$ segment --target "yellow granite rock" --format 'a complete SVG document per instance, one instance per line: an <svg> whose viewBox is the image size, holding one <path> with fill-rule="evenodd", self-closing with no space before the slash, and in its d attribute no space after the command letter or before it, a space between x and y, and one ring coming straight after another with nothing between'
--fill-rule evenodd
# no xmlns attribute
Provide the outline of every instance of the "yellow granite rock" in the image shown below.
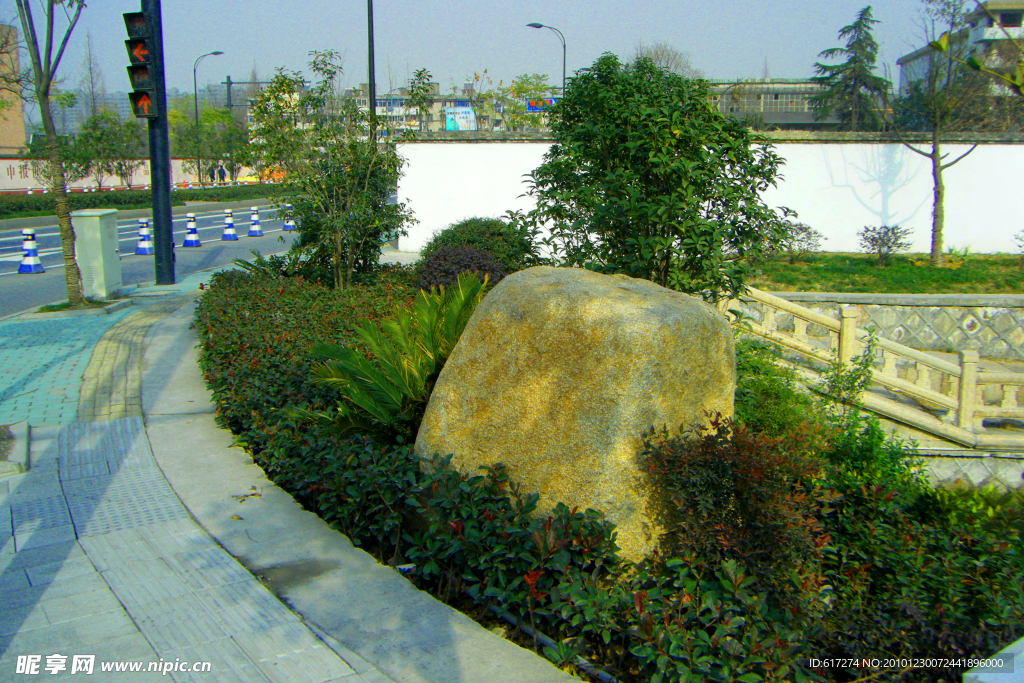
<svg viewBox="0 0 1024 683"><path fill-rule="evenodd" d="M580 269L536 267L507 276L482 300L441 373L428 404L415 445L417 455L454 454L452 464L462 471L474 472L481 466L504 462L512 479L540 495L541 511L560 503L602 511L618 528L618 542L625 557L637 560L654 548L661 530L648 514L649 482L638 465L643 433L653 426L677 430L705 420L705 410L732 416L736 376L733 337L727 321L702 300L625 276L607 276Z"/></svg>

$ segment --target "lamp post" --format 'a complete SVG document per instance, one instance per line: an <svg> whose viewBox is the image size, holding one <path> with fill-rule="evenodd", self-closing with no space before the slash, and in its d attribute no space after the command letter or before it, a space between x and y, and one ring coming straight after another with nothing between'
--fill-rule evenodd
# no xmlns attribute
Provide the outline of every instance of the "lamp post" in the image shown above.
<svg viewBox="0 0 1024 683"><path fill-rule="evenodd" d="M214 51L202 55L197 58L194 64L194 92L195 118L197 138L196 142L197 146L196 154L197 170L197 175L201 186L203 183L203 175L201 167L201 148L199 118L197 79L197 69L200 62L207 56L215 56L225 54L221 51Z"/></svg>
<svg viewBox="0 0 1024 683"><path fill-rule="evenodd" d="M526 26L539 29L542 28L547 28L556 33L560 40L563 47L563 57L562 84L561 95L564 96L565 86L566 58L566 44L563 33L556 28L535 22L527 24Z"/></svg>
<svg viewBox="0 0 1024 683"><path fill-rule="evenodd" d="M367 0L368 32L368 94L370 137L371 141L376 141L376 127L377 123L376 116L376 100L374 46L373 9L373 4L372 0Z"/></svg>

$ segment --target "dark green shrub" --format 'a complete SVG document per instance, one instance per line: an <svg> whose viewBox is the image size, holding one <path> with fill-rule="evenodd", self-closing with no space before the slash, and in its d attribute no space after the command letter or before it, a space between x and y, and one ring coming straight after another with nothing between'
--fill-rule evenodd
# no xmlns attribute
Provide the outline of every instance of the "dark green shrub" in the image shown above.
<svg viewBox="0 0 1024 683"><path fill-rule="evenodd" d="M759 590L758 581L733 559L710 567L684 556L671 558L661 567L650 588L632 593L636 617L639 624L631 651L638 659L644 679L656 683L702 681L729 683L736 681L802 681L817 680L801 665L808 652L806 630L808 622L793 616L786 610L772 608Z"/></svg>
<svg viewBox="0 0 1024 683"><path fill-rule="evenodd" d="M309 419L331 427L340 436L354 431L371 434L399 443L414 441L436 380L483 294L483 285L473 273L462 273L450 287L418 292L409 310L398 305L392 317L381 322L380 327L370 324L357 326L355 331L363 343L361 350L333 344L317 344L311 351L312 355L327 362L314 368L315 383L336 388L341 398L332 414L302 409L292 410L292 417Z"/></svg>
<svg viewBox="0 0 1024 683"><path fill-rule="evenodd" d="M68 196L69 210L112 208L122 210L147 209L152 207L152 194L151 190L136 189L98 192L70 192ZM223 202L278 197L282 192L281 185L246 185L234 187L176 190L171 193L172 206L182 206L186 202L200 201ZM39 215L50 215L53 210L52 194L43 194L37 190L33 195L5 194L0 202L0 219Z"/></svg>
<svg viewBox="0 0 1024 683"><path fill-rule="evenodd" d="M827 512L831 496L818 486L824 475L824 463L813 454L821 442L820 434L808 428L801 432L792 430L784 440L751 433L714 414L707 428L700 427L683 436L669 436L665 431L647 437L643 456L645 465L653 475L660 506L659 514L667 531L662 550L672 553L693 551L706 567L716 568L725 560L741 561L758 581L759 590L767 590L773 607L782 605L810 613L821 613L829 591L818 571L822 548L829 541L817 517ZM793 576L799 577L798 585L794 585Z"/></svg>
<svg viewBox="0 0 1024 683"><path fill-rule="evenodd" d="M274 428L278 410L288 405L305 404L322 411L336 402L336 391L309 381L315 362L309 354L314 344L326 341L361 346L355 329L360 323L383 320L397 303L410 301L413 292L403 285L386 279L375 285L336 291L298 279L269 279L238 271L224 271L212 275L209 288L197 307L195 324L200 340L200 366L217 402L217 422L234 432L239 442L258 454L265 444L265 430Z"/></svg>
<svg viewBox="0 0 1024 683"><path fill-rule="evenodd" d="M841 488L847 485L873 484L884 483L891 487L901 487L915 494L928 487L918 472L920 463L915 447L886 432L876 418L853 411L837 420L836 427L832 432L830 445L821 452L833 467L829 475L833 485Z"/></svg>
<svg viewBox="0 0 1024 683"><path fill-rule="evenodd" d="M476 217L462 220L436 233L427 243L421 251L421 258L426 259L444 247L465 246L487 252L501 264L501 270L507 274L524 269L534 248L528 239L501 219Z"/></svg>
<svg viewBox="0 0 1024 683"><path fill-rule="evenodd" d="M611 525L594 511L580 512L560 505L549 515L536 515L537 495L525 495L508 477L502 465L485 469L481 475L468 476L451 469L449 456L434 459L419 512L428 525L422 532L406 534L406 557L418 565L414 575L418 584L440 596L455 597L464 591L483 603L495 599L508 611L519 617L538 610L559 578L573 567L582 570L593 570L597 562L611 567L618 563Z"/></svg>
<svg viewBox="0 0 1024 683"><path fill-rule="evenodd" d="M825 528L836 541L826 554L823 567L835 589L835 604L823 621L827 631L815 648L824 657L862 657L864 652L884 653L887 658L987 658L1024 634L1024 556L1020 548L1019 511L1007 511L1005 521L987 527L979 517L988 513L935 523L921 520L935 513L913 493L883 485L853 485L838 490L842 497L834 514L825 518ZM903 672L891 671L884 680L917 681L959 681L965 669L936 667ZM845 672L848 681L869 673L860 669ZM1007 520L1016 515L1016 524Z"/></svg>
<svg viewBox="0 0 1024 683"><path fill-rule="evenodd" d="M548 113L554 142L530 177L529 196L536 201L536 209L528 213L529 225L551 229L546 244L566 265L646 279L674 290L717 298L738 295L751 270L744 260L772 247L782 236L788 210L769 207L760 195L777 182L782 161L766 138L752 133L744 123L707 106L710 94L707 81L686 78L659 67L646 56L622 64L614 54L605 54L573 77L564 93Z"/></svg>
<svg viewBox="0 0 1024 683"><path fill-rule="evenodd" d="M417 265L416 287L423 290L428 290L434 287L446 287L455 282L462 272L476 272L481 282L487 277L489 285L493 286L503 279L505 274L501 269L501 265L487 252L467 246L440 247Z"/></svg>
<svg viewBox="0 0 1024 683"><path fill-rule="evenodd" d="M771 437L782 436L806 423L820 425L825 423L825 417L816 400L806 391L799 390L794 370L783 366L779 362L781 355L777 347L765 341L741 336L736 342L737 381L734 404L735 408L735 422L751 431Z"/></svg>

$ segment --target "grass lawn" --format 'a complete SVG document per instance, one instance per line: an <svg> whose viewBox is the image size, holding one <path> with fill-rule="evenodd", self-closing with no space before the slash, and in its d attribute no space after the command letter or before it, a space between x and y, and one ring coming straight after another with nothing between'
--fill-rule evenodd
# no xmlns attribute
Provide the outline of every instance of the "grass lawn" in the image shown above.
<svg viewBox="0 0 1024 683"><path fill-rule="evenodd" d="M873 256L856 253L819 253L809 255L791 264L786 256L774 257L756 265L757 276L748 282L751 286L768 291L871 293L988 294L1024 294L1024 256L999 254L970 255L965 258L946 256L948 266L939 268L928 265L928 254L894 255L886 266L879 266Z"/></svg>
<svg viewBox="0 0 1024 683"><path fill-rule="evenodd" d="M86 300L82 305L73 307L71 306L70 302L66 301L60 303L44 305L37 309L34 313L45 313L87 309L102 308L109 305L114 302L108 301L92 301Z"/></svg>

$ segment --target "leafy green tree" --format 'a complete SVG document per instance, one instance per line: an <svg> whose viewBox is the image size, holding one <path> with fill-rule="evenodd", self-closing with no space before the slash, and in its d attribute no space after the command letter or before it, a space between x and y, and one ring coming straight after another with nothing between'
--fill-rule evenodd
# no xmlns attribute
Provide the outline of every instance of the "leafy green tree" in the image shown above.
<svg viewBox="0 0 1024 683"><path fill-rule="evenodd" d="M60 181L66 186L87 177L93 171L94 164L91 150L80 136L62 135L57 137L56 144L57 171L60 175ZM28 149L28 155L32 160L33 174L37 177L50 178L53 171L53 155L48 142L45 137L33 134Z"/></svg>
<svg viewBox="0 0 1024 683"><path fill-rule="evenodd" d="M92 160L92 172L97 181L98 186L102 187L103 179L108 176L116 176L129 188L135 171L145 163L142 158L146 156L141 127L135 120L122 121L112 112L102 110L84 122L77 137L84 152Z"/></svg>
<svg viewBox="0 0 1024 683"><path fill-rule="evenodd" d="M427 69L421 68L414 72L413 76L409 84L409 95L407 99L409 105L418 110L419 130L423 131L427 112L428 112L433 102L431 80L432 76Z"/></svg>
<svg viewBox="0 0 1024 683"><path fill-rule="evenodd" d="M465 97L468 101L469 107L473 110L479 125L486 125L491 131L495 127L495 102L496 90L486 68L481 72L474 72L472 77L466 75L464 82L470 86L468 89L461 88L453 82L451 86L451 94L456 97Z"/></svg>
<svg viewBox="0 0 1024 683"><path fill-rule="evenodd" d="M835 112L841 121L840 129L854 131L878 131L884 122L877 110L891 84L887 80L875 73L878 45L872 34L872 25L880 22L873 19L871 5L860 10L854 23L843 27L839 32L839 37L848 39L845 48L831 48L820 53L819 57L831 60L845 57L845 62L832 65L820 63L814 65L816 76L811 79L824 89L812 96L809 102L819 122Z"/></svg>
<svg viewBox="0 0 1024 683"><path fill-rule="evenodd" d="M15 0L22 28L22 36L29 56L31 77L25 81L33 99L37 102L46 141L45 158L48 162L45 176L50 186L61 237L65 284L69 303L72 307L84 305L80 271L75 256L75 233L71 222L67 196L67 183L61 155L65 148L57 133L51 107L51 98L57 70L73 31L85 6L84 0L43 0L40 4L45 31L39 33L32 13L33 3L28 0ZM54 32L62 19L67 22L62 36Z"/></svg>
<svg viewBox="0 0 1024 683"><path fill-rule="evenodd" d="M172 154L182 157L182 167L185 172L196 174L201 183L208 179L211 167L216 169L222 162L233 180L241 166L239 160L232 161L231 151L244 147L247 136L245 128L228 110L201 103L198 126L194 120L192 97L178 100L168 113ZM203 160L203 172L197 172L196 159Z"/></svg>
<svg viewBox="0 0 1024 683"><path fill-rule="evenodd" d="M548 75L535 73L518 75L507 88L499 86L495 91L495 102L507 129L514 131L521 130L526 127L539 128L544 122L545 115L539 112L533 113L527 111L527 101L531 99L540 99L552 96L555 90L548 82Z"/></svg>
<svg viewBox="0 0 1024 683"><path fill-rule="evenodd" d="M643 57L623 66L613 54L604 54L588 69L579 71L549 115L555 143L532 175L530 192L538 207L524 218L525 225L550 226L551 235L544 241L566 265L644 278L672 289L717 298L740 293L748 268L747 259L777 244L785 234L785 209L781 216L762 201L759 194L776 183L781 161L765 138L754 134L740 122L724 117L710 104L707 83L671 73Z"/></svg>
<svg viewBox="0 0 1024 683"><path fill-rule="evenodd" d="M240 155L241 161L255 170L261 179L268 171L280 168L290 159L296 158L302 147L300 136L294 131L305 122L299 107L303 81L301 73L280 68L268 85L261 90L250 106L252 123L248 142Z"/></svg>
<svg viewBox="0 0 1024 683"><path fill-rule="evenodd" d="M310 66L318 82L305 90L301 73L280 70L253 106L253 139L249 152L258 168L276 167L284 171L303 245L325 250L330 254L335 287L349 287L357 271L372 268L378 261L383 243L400 235L411 218L403 203L389 204L388 199L397 185L403 161L397 154L394 130L379 136L373 128L376 117L358 108L355 102L338 96L338 78L342 71L335 51L313 52Z"/></svg>

